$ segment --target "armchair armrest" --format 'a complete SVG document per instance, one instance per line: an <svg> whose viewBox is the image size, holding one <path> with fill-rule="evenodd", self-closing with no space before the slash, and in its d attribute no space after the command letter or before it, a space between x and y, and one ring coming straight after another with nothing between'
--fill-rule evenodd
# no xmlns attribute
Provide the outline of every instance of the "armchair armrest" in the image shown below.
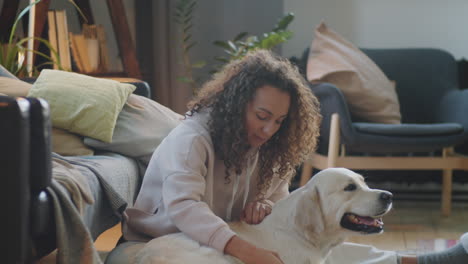
<svg viewBox="0 0 468 264"><path fill-rule="evenodd" d="M445 94L440 103L436 112L436 122L445 123L458 123L464 126L464 133L468 133L468 118L465 116L468 111L468 90L462 90L454 89Z"/></svg>
<svg viewBox="0 0 468 264"><path fill-rule="evenodd" d="M1 249L3 261L7 263L25 263L28 261L27 256L28 247L30 198L29 177L29 148L30 146L29 115L30 106L28 100L4 96L0 96L0 118L1 122L0 139L0 159L3 190L2 201L5 212L8 212L6 217L2 217L1 223L5 228L3 237L8 244L8 246Z"/></svg>
<svg viewBox="0 0 468 264"><path fill-rule="evenodd" d="M133 93L137 95L143 96L149 98L151 98L151 91L150 87L148 83L144 81L134 81L130 82L126 82L135 85L136 88L134 92Z"/></svg>
<svg viewBox="0 0 468 264"><path fill-rule="evenodd" d="M331 116L337 112L340 118L341 137L341 141L348 142L352 139L356 129L352 125L351 116L343 94L335 85L328 83L319 83L317 84L310 84L311 90L318 99L320 103L320 109L322 116L322 123L320 127L320 136L319 145L317 149L318 153L327 153L329 140Z"/></svg>

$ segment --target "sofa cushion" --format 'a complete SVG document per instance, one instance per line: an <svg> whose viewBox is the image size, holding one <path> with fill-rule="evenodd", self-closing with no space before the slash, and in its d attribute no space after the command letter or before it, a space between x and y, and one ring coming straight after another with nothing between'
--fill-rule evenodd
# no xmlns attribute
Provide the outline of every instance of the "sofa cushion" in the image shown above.
<svg viewBox="0 0 468 264"><path fill-rule="evenodd" d="M65 71L51 70L43 70L29 92L28 96L44 98L49 103L51 114L52 123L54 127L65 129L71 132L101 140L105 142L111 142L117 118L128 97L135 89L134 85L121 83L113 80L108 80Z"/></svg>
<svg viewBox="0 0 468 264"><path fill-rule="evenodd" d="M15 79L19 80L18 79L15 75L10 72L0 64L0 76L5 77L12 78L10 79Z"/></svg>
<svg viewBox="0 0 468 264"><path fill-rule="evenodd" d="M93 155L93 150L87 147L79 136L73 134L61 129L52 128L51 135L52 142L52 151L61 155L66 156ZM5 77L0 76L0 95L2 96L23 97L27 96L32 84L25 82L15 78Z"/></svg>
<svg viewBox="0 0 468 264"><path fill-rule="evenodd" d="M404 136L413 137L436 136L443 136L456 135L462 133L464 129L462 125L457 123L449 123L427 124L378 124L372 123L354 122L353 127L359 131L365 133L386 136Z"/></svg>
<svg viewBox="0 0 468 264"><path fill-rule="evenodd" d="M111 144L90 138L84 137L84 143L89 146L96 149L110 151L136 158L147 165L155 149L171 130L181 122L183 116L174 112L170 109L150 99L137 95L131 94L118 117Z"/></svg>
<svg viewBox="0 0 468 264"><path fill-rule="evenodd" d="M327 27L323 22L316 28L314 37L311 46L307 63L307 79L312 82L329 82L341 89L349 105L350 110L352 114L362 120L380 123L401 123L401 117L398 98L395 89L395 84L390 81L374 62L361 51L351 43L335 32Z"/></svg>
<svg viewBox="0 0 468 264"><path fill-rule="evenodd" d="M28 83L18 79L2 76L0 76L0 92L9 96L18 97L23 96L23 97L27 95L32 86L32 85Z"/></svg>
<svg viewBox="0 0 468 264"><path fill-rule="evenodd" d="M59 154L63 156L86 156L93 155L94 151L83 143L83 139L79 136L58 128L52 128L52 151Z"/></svg>

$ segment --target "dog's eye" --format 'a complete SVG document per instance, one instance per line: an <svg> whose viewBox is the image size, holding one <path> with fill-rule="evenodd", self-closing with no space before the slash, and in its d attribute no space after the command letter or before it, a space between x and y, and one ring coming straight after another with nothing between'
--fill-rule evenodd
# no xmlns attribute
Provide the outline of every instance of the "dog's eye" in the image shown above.
<svg viewBox="0 0 468 264"><path fill-rule="evenodd" d="M347 185L344 189L344 191L352 191L356 190L357 186L354 184L351 184Z"/></svg>

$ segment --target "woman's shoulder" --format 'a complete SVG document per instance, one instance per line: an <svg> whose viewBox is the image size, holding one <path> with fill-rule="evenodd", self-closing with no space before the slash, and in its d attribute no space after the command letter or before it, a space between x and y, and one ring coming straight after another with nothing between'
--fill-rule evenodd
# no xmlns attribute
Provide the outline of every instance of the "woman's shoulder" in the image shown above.
<svg viewBox="0 0 468 264"><path fill-rule="evenodd" d="M185 117L180 124L171 131L167 137L169 139L186 142L187 140L192 141L208 141L211 145L211 138L208 126L208 121L209 117L208 113L201 112L199 113L195 113L192 115L185 115Z"/></svg>
<svg viewBox="0 0 468 264"><path fill-rule="evenodd" d="M183 129L194 130L199 133L202 134L208 134L209 136L209 127L208 122L210 118L210 115L208 110L201 110L203 111L192 113L187 113L185 116L184 121L183 119L181 123L186 127Z"/></svg>

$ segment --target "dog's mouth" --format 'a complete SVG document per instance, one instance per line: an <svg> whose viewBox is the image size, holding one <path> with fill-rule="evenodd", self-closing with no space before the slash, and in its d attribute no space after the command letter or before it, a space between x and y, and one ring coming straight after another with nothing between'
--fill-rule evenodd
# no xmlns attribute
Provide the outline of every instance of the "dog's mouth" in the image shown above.
<svg viewBox="0 0 468 264"><path fill-rule="evenodd" d="M340 223L342 227L347 229L353 231L359 232L367 234L379 233L383 231L384 224L381 217L360 216L352 213L345 213L342 218Z"/></svg>

